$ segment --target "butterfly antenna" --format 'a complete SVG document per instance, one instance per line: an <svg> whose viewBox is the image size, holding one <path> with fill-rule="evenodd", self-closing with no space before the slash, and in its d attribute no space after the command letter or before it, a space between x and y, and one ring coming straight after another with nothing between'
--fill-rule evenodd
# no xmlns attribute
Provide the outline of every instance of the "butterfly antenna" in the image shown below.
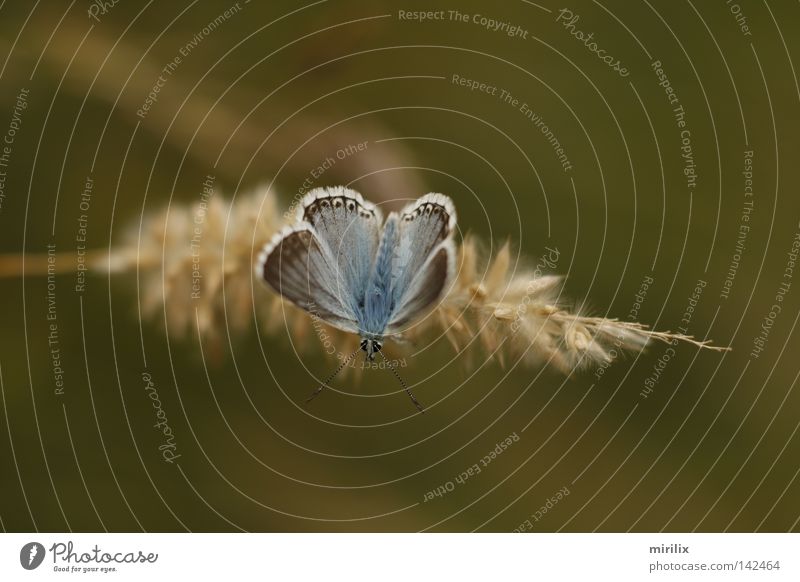
<svg viewBox="0 0 800 582"><path fill-rule="evenodd" d="M349 356L344 360L342 362L334 372L330 374L328 378L323 382L320 385L305 401L305 404L307 404L316 397L318 396L325 386L331 382L333 378L341 372L345 366L347 366L350 362L361 349L362 348L358 348Z"/></svg>
<svg viewBox="0 0 800 582"><path fill-rule="evenodd" d="M420 413L424 413L425 409L418 401L402 378L399 374L396 369L386 357L382 351L378 351L389 369L393 373L395 377L404 389Z"/></svg>

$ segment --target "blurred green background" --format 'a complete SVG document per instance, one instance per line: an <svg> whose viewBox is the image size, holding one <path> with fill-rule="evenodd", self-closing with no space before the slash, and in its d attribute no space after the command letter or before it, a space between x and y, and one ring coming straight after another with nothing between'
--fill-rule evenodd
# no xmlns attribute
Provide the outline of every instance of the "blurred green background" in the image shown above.
<svg viewBox="0 0 800 582"><path fill-rule="evenodd" d="M785 2L740 2L738 16L726 2L528 2L243 2L119 3L102 11L90 4L5 2L0 10L0 132L10 127L21 89L30 91L9 155L0 214L0 253L75 252L81 196L88 175L94 181L87 233L89 248L104 249L145 211L196 200L209 173L227 197L270 183L287 207L313 169L342 147L367 141L366 151L336 163L315 185L350 184L371 199L386 201L444 191L457 203L460 229L495 244L508 240L530 260L557 246L568 293L597 315L627 319L643 280L653 277L637 319L660 330L678 330L698 279L706 282L687 332L734 348L726 355L679 345L647 399L640 395L667 345L616 362L598 379L592 369L565 378L556 372L488 362L472 375L441 341L401 371L430 411L418 416L401 392L385 398L350 398L327 391L308 412L296 406L322 376L335 364L322 354L298 357L281 334L262 338L266 361L254 331L232 337L205 370L196 335L167 340L162 318L139 326L135 275L89 276L83 294L73 292L74 272L56 279L57 319L65 393L56 395L48 339L47 279L37 275L1 278L0 521L6 531L228 531L514 531L797 531L800 512L797 324L800 283L791 284L758 358L750 354L785 276L800 217L798 143L800 92L795 72L800 34L800 6ZM696 187L688 188L674 108L652 67L659 60L684 111L697 175ZM164 463L153 409L141 376L151 374L181 457ZM385 372L372 372L343 391L378 394L397 390ZM455 480L514 432L520 439L463 484ZM566 171L547 136L519 110L522 102L542 117L571 163ZM192 46L165 81L147 115L137 115L163 70L187 45ZM620 76L570 32L581 30L628 69ZM728 298L721 297L743 224L750 226ZM443 19L421 22L402 18L400 11L442 10ZM485 27L477 14L520 28L516 37ZM453 74L498 88L494 95L453 83ZM745 197L745 151L752 151L753 197ZM519 100L516 105L499 98L503 89ZM750 199L753 210L745 224L742 209ZM468 22L449 17L456 8Z"/></svg>

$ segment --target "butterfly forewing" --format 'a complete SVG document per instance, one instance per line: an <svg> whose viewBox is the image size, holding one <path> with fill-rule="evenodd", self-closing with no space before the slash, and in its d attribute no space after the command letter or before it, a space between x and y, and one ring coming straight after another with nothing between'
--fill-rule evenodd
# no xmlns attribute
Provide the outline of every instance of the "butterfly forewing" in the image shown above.
<svg viewBox="0 0 800 582"><path fill-rule="evenodd" d="M392 292L394 309L388 325L392 332L425 314L440 297L452 276L454 265L454 249L452 237L456 219L454 207L449 198L440 194L427 194L404 209L399 215L397 246L394 259Z"/></svg>
<svg viewBox="0 0 800 582"><path fill-rule="evenodd" d="M352 190L339 187L315 190L304 199L301 214L302 220L312 225L319 238L328 248L338 268L338 279L335 284L356 310L363 300L367 283L369 279L380 236L382 219L379 209L372 204L363 200L360 194Z"/></svg>
<svg viewBox="0 0 800 582"><path fill-rule="evenodd" d="M435 307L437 301L446 291L448 284L452 279L453 274L455 253L453 244L451 240L445 240L436 247L420 270L411 280L395 309L387 325L387 333L392 334L400 333L409 325Z"/></svg>
<svg viewBox="0 0 800 582"><path fill-rule="evenodd" d="M354 333L358 331L355 314L350 307L350 302L336 282L339 277L338 270L326 244L321 241L313 228L307 224L279 234L274 241L264 249L260 262L260 274L269 285L284 297L299 307L326 321L337 328Z"/></svg>

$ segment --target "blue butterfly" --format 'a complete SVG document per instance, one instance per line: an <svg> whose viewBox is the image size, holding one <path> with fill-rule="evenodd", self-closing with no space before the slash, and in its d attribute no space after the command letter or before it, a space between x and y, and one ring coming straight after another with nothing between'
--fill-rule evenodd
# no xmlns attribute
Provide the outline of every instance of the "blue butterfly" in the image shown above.
<svg viewBox="0 0 800 582"><path fill-rule="evenodd" d="M371 362L379 352L419 410L424 410L381 351L386 338L397 337L434 308L449 286L455 271L455 246L453 240L456 216L452 200L441 194L429 193L404 208L400 213L391 212L384 222L380 209L353 190L342 187L314 189L303 198L297 210L298 223L277 234L262 250L256 266L256 274L286 299L334 327L361 336L360 348L343 361L339 368L307 400L314 398L330 380L362 349Z"/></svg>

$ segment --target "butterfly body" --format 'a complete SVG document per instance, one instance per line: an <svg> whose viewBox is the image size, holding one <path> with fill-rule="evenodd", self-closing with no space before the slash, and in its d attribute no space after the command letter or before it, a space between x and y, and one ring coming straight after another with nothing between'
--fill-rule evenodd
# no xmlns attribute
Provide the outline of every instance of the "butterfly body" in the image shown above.
<svg viewBox="0 0 800 582"><path fill-rule="evenodd" d="M396 305L395 298L393 292L392 267L395 257L396 231L396 215L391 215L386 221L376 255L372 272L367 286L362 309L358 314L359 333L363 339L376 340L382 340Z"/></svg>
<svg viewBox="0 0 800 582"><path fill-rule="evenodd" d="M283 297L334 327L360 336L362 349L371 361L380 350L385 339L398 335L433 309L452 279L454 267L454 247L452 239L455 222L455 210L449 198L440 194L427 194L398 213L391 213L384 222L379 208L352 190L337 187L316 189L303 198L297 212L297 224L279 233L265 247L256 266L256 274Z"/></svg>

